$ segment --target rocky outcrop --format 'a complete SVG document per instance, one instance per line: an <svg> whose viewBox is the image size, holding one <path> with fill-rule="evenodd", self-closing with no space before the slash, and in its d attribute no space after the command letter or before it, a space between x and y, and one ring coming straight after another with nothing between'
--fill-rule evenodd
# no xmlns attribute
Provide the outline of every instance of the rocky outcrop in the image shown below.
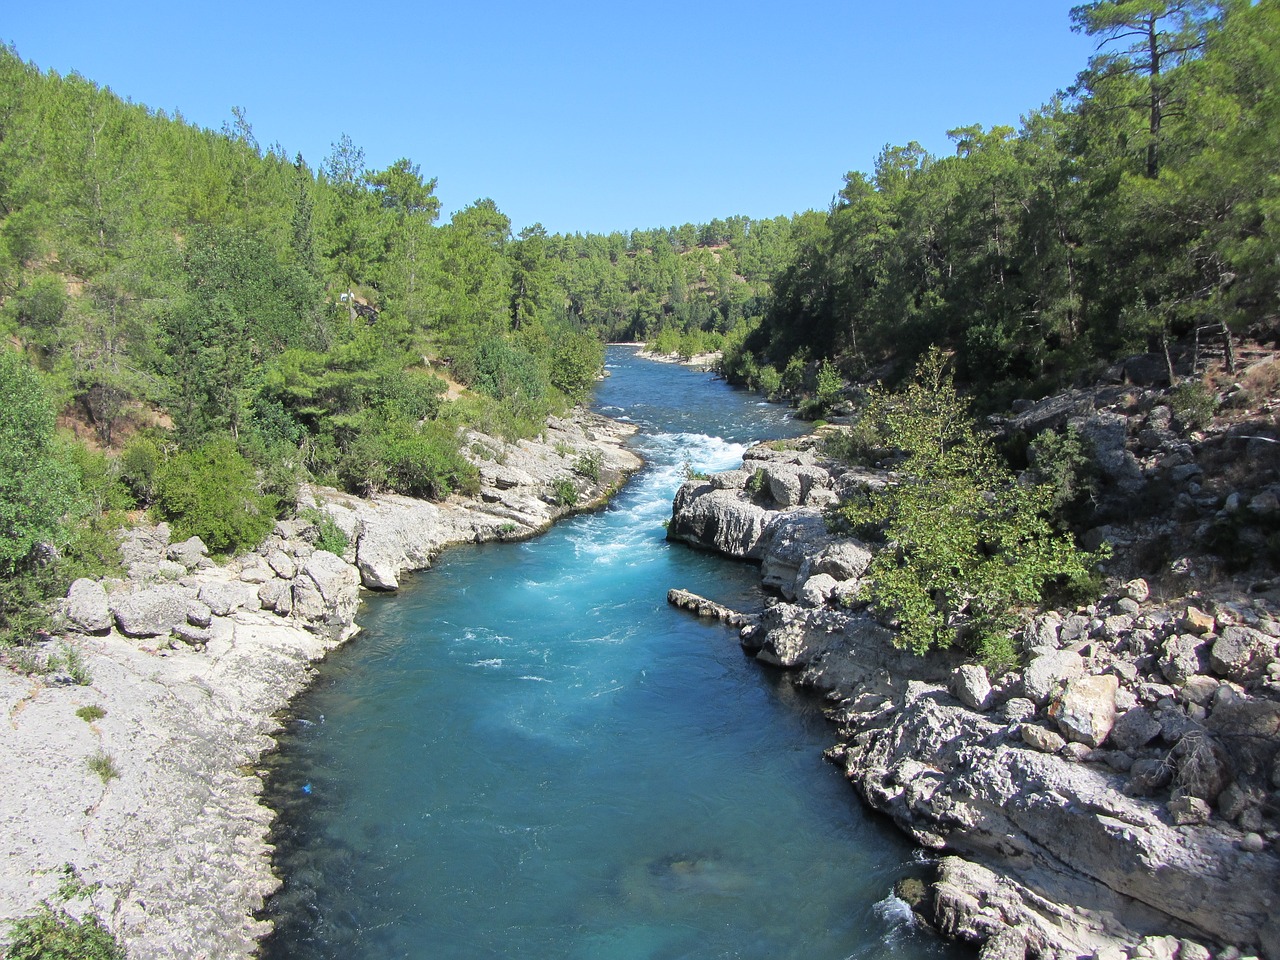
<svg viewBox="0 0 1280 960"><path fill-rule="evenodd" d="M856 595L858 582L871 560L869 549L854 540L830 535L822 510L836 500L840 485L883 483L883 474L855 474L856 482L848 476L854 472L816 453L813 439L793 441L799 448L765 444L753 446L744 455L743 468L688 481L677 491L667 532L668 539L736 558L761 562L763 583L791 600L802 597L811 605L825 603L830 597ZM810 579L825 577L807 590Z"/></svg>
<svg viewBox="0 0 1280 960"><path fill-rule="evenodd" d="M669 537L760 562L764 583L782 596L740 633L744 649L832 701L841 742L829 751L861 796L927 848L946 853L933 886L931 920L942 933L984 945L983 957L1056 958L1237 957L1242 950L1273 960L1280 954L1280 595L1201 597L1190 603L1158 602L1148 582L1130 575L1097 605L1047 612L1024 623L1013 639L1021 656L1014 668L996 676L954 654L918 658L894 646L892 630L858 605L870 555L864 545L831 534L821 522L821 504L806 502L807 491L842 491L884 482L884 475L852 473L815 455L811 444L797 453L754 447L739 471L684 486L674 505ZM1038 419L1075 429L1092 440L1111 507L1160 485L1196 483L1199 472L1170 473L1195 457L1178 446L1165 411L1153 408L1137 444L1134 423L1099 402L1120 403L1120 393L1079 393L1028 408L1010 423L1025 430ZM730 517L752 516L752 549L742 549ZM827 472L824 480L773 470L773 461ZM688 537L690 520L704 511L722 518ZM1152 450L1166 462L1153 467Z"/></svg>
<svg viewBox="0 0 1280 960"><path fill-rule="evenodd" d="M599 505L631 473L638 469L641 461L623 444L636 428L581 411L574 419L552 418L541 438L510 443L475 433L468 434L467 454L480 469L481 487L477 498L451 497L437 504L386 493L364 500L328 490L316 498L352 540L353 558L365 587L375 590L396 590L403 572L428 568L433 557L447 544L529 537L547 528L554 520L571 512ZM567 505L553 494L557 480L572 483L578 502Z"/></svg>
<svg viewBox="0 0 1280 960"><path fill-rule="evenodd" d="M167 525L131 529L121 545L128 579L75 582L63 604L64 630L34 656L77 659L82 673L27 677L0 669L0 707L7 721L0 751L0 929L54 893L63 863L75 863L85 881L100 884L92 904L137 960L156 958L248 958L269 926L254 917L279 881L272 875L267 830L273 814L258 801L262 788L253 764L272 744L278 715L309 680L311 664L354 633L361 588L393 589L407 570L423 568L447 544L529 536L565 513L601 502L641 461L622 445L634 428L586 414L550 423L542 439L513 444L473 434L468 450L483 467L480 497L430 504L388 495L365 502L321 487L303 490L303 507L327 512L351 539L343 556L317 549L318 525L306 516L281 522L257 551L218 566L198 538L174 544ZM85 764L94 755L109 757L119 775L102 781ZM552 489L561 478L573 484L579 503L566 506ZM88 721L75 713L82 706L100 706L104 715Z"/></svg>

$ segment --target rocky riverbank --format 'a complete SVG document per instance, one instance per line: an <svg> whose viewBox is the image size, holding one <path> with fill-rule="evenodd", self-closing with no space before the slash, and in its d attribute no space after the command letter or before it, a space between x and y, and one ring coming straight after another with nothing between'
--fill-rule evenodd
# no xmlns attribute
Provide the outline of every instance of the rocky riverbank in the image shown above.
<svg viewBox="0 0 1280 960"><path fill-rule="evenodd" d="M310 679L312 663L354 634L361 589L395 590L405 572L424 568L449 544L530 537L569 512L601 504L641 461L623 445L633 428L582 411L569 420L552 420L541 439L512 444L473 433L466 444L482 475L479 497L430 503L390 495L364 500L326 489L306 490L304 504L332 517L349 539L342 556L316 547L322 532L314 514L281 523L257 551L219 566L197 539L174 543L166 526L136 528L123 543L128 578L104 582L77 581L65 602L61 634L26 652L25 673L0 669L0 705L6 726L0 750L0 930L54 894L66 863L97 890L70 910L95 910L137 960L172 957L241 958L250 956L268 927L254 917L275 887L266 832L273 815L263 804L255 761L274 745L277 717Z"/></svg>
<svg viewBox="0 0 1280 960"><path fill-rule="evenodd" d="M678 590L669 599L697 613L740 623L743 648L764 662L792 671L796 682L825 696L840 739L827 756L840 765L859 794L939 858L936 877L917 908L943 935L980 944L984 958L1157 958L1167 960L1280 956L1280 598L1269 579L1209 582L1196 573L1216 565L1201 546L1215 530L1230 529L1246 543L1271 517L1276 477L1270 446L1259 447L1257 426L1192 435L1178 428L1157 393L1107 389L1028 405L1011 421L1014 429L1068 420L1091 438L1103 479L1095 536L1116 548L1112 594L1085 608L1056 610L1029 621L1018 637L1018 667L996 677L952 651L919 658L894 646L892 632L860 602L871 553L864 544L828 533L822 509L845 495L886 484L889 475L828 460L817 437L748 449L741 469L688 481L676 496L668 538L760 563L763 581L781 597L753 621ZM1132 573L1151 563L1156 536L1163 538L1158 592ZM1251 463L1248 473L1222 468L1231 459Z"/></svg>

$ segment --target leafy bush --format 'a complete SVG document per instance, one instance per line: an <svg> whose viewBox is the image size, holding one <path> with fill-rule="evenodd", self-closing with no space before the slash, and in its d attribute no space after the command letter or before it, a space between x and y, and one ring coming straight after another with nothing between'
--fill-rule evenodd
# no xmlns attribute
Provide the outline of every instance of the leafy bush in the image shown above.
<svg viewBox="0 0 1280 960"><path fill-rule="evenodd" d="M76 715L86 722L92 723L106 716L106 711L102 706L95 704L79 707L76 712Z"/></svg>
<svg viewBox="0 0 1280 960"><path fill-rule="evenodd" d="M30 558L38 544L49 543L56 548L65 543L68 535L63 519L77 507L77 472L54 439L54 410L39 374L12 350L0 346L0 466L0 577L11 575Z"/></svg>
<svg viewBox="0 0 1280 960"><path fill-rule="evenodd" d="M103 783L107 784L111 780L121 775L112 755L100 749L86 759L86 764L91 771L100 777Z"/></svg>
<svg viewBox="0 0 1280 960"><path fill-rule="evenodd" d="M1217 408L1217 400L1215 394L1201 381L1187 381L1176 387L1169 395L1169 404L1176 417L1189 429L1202 429L1210 423Z"/></svg>
<svg viewBox="0 0 1280 960"><path fill-rule="evenodd" d="M782 386L782 375L772 366L766 365L761 367L758 376L759 390L766 397L770 399L776 398L780 394Z"/></svg>
<svg viewBox="0 0 1280 960"><path fill-rule="evenodd" d="M9 321L11 326L22 330L27 338L42 344L51 343L67 309L68 299L64 282L57 276L49 274L40 274L14 292L5 302L0 316Z"/></svg>
<svg viewBox="0 0 1280 960"><path fill-rule="evenodd" d="M574 463L574 471L594 483L598 483L601 477L602 453L597 450L582 454Z"/></svg>
<svg viewBox="0 0 1280 960"><path fill-rule="evenodd" d="M990 439L978 433L966 405L958 396L940 353L934 349L921 360L914 381L897 394L872 393L867 415L873 417L887 443L903 453L896 482L878 494L864 496L840 506L840 516L862 532L879 532L889 545L872 560L870 597L876 605L900 623L900 641L919 653L950 645L959 634L991 662L1009 657L1007 634L1014 606L1038 603L1047 584L1059 579L1087 580L1092 557L1076 548L1070 538L1054 530L1049 518L1053 495L1051 487L1022 485L995 452Z"/></svg>
<svg viewBox="0 0 1280 960"><path fill-rule="evenodd" d="M367 430L354 441L339 466L339 471L348 488L360 493L371 494L388 490L405 495L439 500L455 492L473 496L479 489L479 471L460 454L457 436L443 424L431 422L418 426L402 422L385 423L381 428Z"/></svg>
<svg viewBox="0 0 1280 960"><path fill-rule="evenodd" d="M254 547L266 537L274 525L275 502L259 493L256 474L252 466L239 452L230 438L222 435L193 450L177 454L159 470L155 485L155 507L173 526L175 539L180 540L198 535L213 553L232 554Z"/></svg>
<svg viewBox="0 0 1280 960"><path fill-rule="evenodd" d="M318 533L314 545L317 550L323 550L342 557L349 545L350 541L348 536L329 513L315 508L304 511L301 517L316 525Z"/></svg>
<svg viewBox="0 0 1280 960"><path fill-rule="evenodd" d="M843 389L843 381L838 370L834 364L824 360L818 367L815 398L818 403L825 411L839 399Z"/></svg>
<svg viewBox="0 0 1280 960"><path fill-rule="evenodd" d="M1054 516L1070 521L1080 520L1089 508L1097 489L1098 469L1092 454L1090 442L1071 426L1063 432L1045 431L1036 436L1030 446L1031 467L1038 482L1047 486L1051 492L1050 509Z"/></svg>
<svg viewBox="0 0 1280 960"><path fill-rule="evenodd" d="M80 650L72 646L64 644L62 649L61 666L76 685L87 686L93 682L86 660Z"/></svg>
<svg viewBox="0 0 1280 960"><path fill-rule="evenodd" d="M163 454L157 442L149 436L139 433L131 437L122 450L119 460L119 467L122 480L132 493L137 503L142 506L148 506L154 501L155 485L155 478L163 464Z"/></svg>
<svg viewBox="0 0 1280 960"><path fill-rule="evenodd" d="M126 950L106 928L96 914L90 912L78 919L70 915L62 905L71 900L93 895L97 886L84 884L68 864L56 898L60 905L55 906L48 901L42 903L36 913L12 923L10 932L12 940L5 955L8 960L127 960Z"/></svg>
<svg viewBox="0 0 1280 960"><path fill-rule="evenodd" d="M578 503L579 495L574 483L568 477L560 477L553 482L551 491L553 502L560 506L571 507Z"/></svg>
<svg viewBox="0 0 1280 960"><path fill-rule="evenodd" d="M575 331L563 330L557 332L554 347L551 354L549 376L551 384L572 402L580 403L588 397L603 367L604 359L604 348L600 341L588 334Z"/></svg>

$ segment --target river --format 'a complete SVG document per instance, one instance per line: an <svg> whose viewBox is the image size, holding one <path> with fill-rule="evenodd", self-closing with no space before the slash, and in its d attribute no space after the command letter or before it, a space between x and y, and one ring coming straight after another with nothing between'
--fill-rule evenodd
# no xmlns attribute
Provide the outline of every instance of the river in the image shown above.
<svg viewBox="0 0 1280 960"><path fill-rule="evenodd" d="M267 799L280 816L273 834L283 888L267 906L278 930L262 947L265 960L328 958L579 958L583 960L923 958L963 956L909 925L901 902L889 896L895 880L924 870L892 826L865 811L837 770L820 759L833 733L815 706L778 674L743 656L733 631L667 607L666 590L677 585L731 604L758 605L758 569L666 543L662 526L684 471L735 467L748 442L799 433L785 410L682 367L649 362L615 346L595 408L640 426L634 443L648 465L605 510L571 519L529 542L452 549L393 596L370 596L358 616L365 631L322 663L315 684L297 701L268 778Z"/></svg>

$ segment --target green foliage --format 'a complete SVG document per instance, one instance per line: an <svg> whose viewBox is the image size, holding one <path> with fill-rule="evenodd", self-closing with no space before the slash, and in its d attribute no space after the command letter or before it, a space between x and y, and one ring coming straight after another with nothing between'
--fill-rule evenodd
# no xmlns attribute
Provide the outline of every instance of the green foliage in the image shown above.
<svg viewBox="0 0 1280 960"><path fill-rule="evenodd" d="M691 460L686 455L681 468L681 475L684 481L687 482L692 480L705 481L710 479L710 474L694 467Z"/></svg>
<svg viewBox="0 0 1280 960"><path fill-rule="evenodd" d="M103 718L107 715L107 711L101 706L96 704L93 704L80 707L76 711L76 715L85 722L92 723Z"/></svg>
<svg viewBox="0 0 1280 960"><path fill-rule="evenodd" d="M388 491L410 496L439 500L454 492L469 495L478 491L479 478L477 469L461 455L456 434L444 424L435 422L418 425L394 421L360 432L339 465L340 476L350 488L366 494Z"/></svg>
<svg viewBox="0 0 1280 960"><path fill-rule="evenodd" d="M594 483L599 483L601 478L602 454L598 449L581 454L574 463L574 472Z"/></svg>
<svg viewBox="0 0 1280 960"><path fill-rule="evenodd" d="M825 361L818 366L815 394L815 398L820 407L827 410L839 399L843 389L843 381L835 364Z"/></svg>
<svg viewBox="0 0 1280 960"><path fill-rule="evenodd" d="M74 917L61 905L73 899L92 895L94 888L83 884L69 865L65 869L66 874L59 890L59 906L44 901L34 914L15 921L10 928L11 942L5 954L7 960L126 960L127 954L124 948L106 928L95 913L90 912L79 918Z"/></svg>
<svg viewBox="0 0 1280 960"><path fill-rule="evenodd" d="M955 155L930 155L916 142L885 148L872 174L851 173L829 214L796 235L797 254L777 273L759 325L726 360L727 375L750 385L753 363L782 366L800 355L838 358L849 374L879 368L888 361L904 372L931 344L954 355L958 372L978 394L1047 392L1103 360L1160 346L1219 320L1238 330L1280 311L1280 262L1274 225L1280 190L1266 157L1280 148L1280 118L1273 93L1280 77L1280 9L1274 3L1153 3L1100 0L1073 9L1075 27L1100 43L1069 100L1058 98L1028 113L1020 128L968 126L951 130Z"/></svg>
<svg viewBox="0 0 1280 960"><path fill-rule="evenodd" d="M99 776L104 785L121 775L113 757L104 750L100 749L86 759L86 764L91 772Z"/></svg>
<svg viewBox="0 0 1280 960"><path fill-rule="evenodd" d="M1036 436L1031 445L1031 464L1036 481L1050 490L1049 511L1053 516L1071 521L1081 520L1090 507L1098 485L1098 471L1089 442L1072 427L1067 427L1063 432L1045 431Z"/></svg>
<svg viewBox="0 0 1280 960"><path fill-rule="evenodd" d="M572 480L566 477L561 477L553 481L551 492L552 499L555 504L562 507L573 507L578 503L579 495L575 485Z"/></svg>
<svg viewBox="0 0 1280 960"><path fill-rule="evenodd" d="M254 547L264 539L274 525L275 504L259 492L256 473L229 437L219 436L193 450L177 453L160 469L155 482L155 509L173 525L175 537L180 540L198 535L213 553L234 554Z"/></svg>
<svg viewBox="0 0 1280 960"><path fill-rule="evenodd" d="M1169 406L1180 422L1190 429L1202 429L1211 422L1217 407L1217 398L1213 391L1204 383L1198 380L1182 382L1169 393Z"/></svg>
<svg viewBox="0 0 1280 960"><path fill-rule="evenodd" d="M884 491L841 505L838 515L858 531L880 534L889 545L877 554L870 569L872 601L901 625L901 642L919 653L950 645L959 633L971 647L993 660L1005 657L1001 637L1008 629L1014 607L1038 603L1049 583L1088 577L1091 558L1078 550L1067 536L1054 531L1048 514L1053 494L1048 487L1022 485L996 454L989 439L979 434L964 402L959 398L939 352L933 351L921 361L914 380L898 393L873 392L868 409L886 443L903 454L895 482Z"/></svg>
<svg viewBox="0 0 1280 960"><path fill-rule="evenodd" d="M118 462L121 479L127 486L138 504L142 506L148 506L154 501L155 487L155 479L163 463L163 455L160 447L154 439L146 434L138 433L131 437L120 454Z"/></svg>
<svg viewBox="0 0 1280 960"><path fill-rule="evenodd" d="M17 291L5 301L0 311L0 322L10 330L20 333L26 338L42 344L56 343L58 329L61 324L68 305L68 298L64 284L56 277L42 273L19 287Z"/></svg>
<svg viewBox="0 0 1280 960"><path fill-rule="evenodd" d="M759 370L757 381L759 391L766 397L771 399L775 398L780 394L782 387L782 375L772 366L766 365Z"/></svg>
<svg viewBox="0 0 1280 960"><path fill-rule="evenodd" d="M11 350L0 348L0 418L0 577L11 575L28 560L39 543L62 546L68 537L65 519L77 506L76 470L53 440L54 411L38 374Z"/></svg>
<svg viewBox="0 0 1280 960"><path fill-rule="evenodd" d="M70 677L75 685L86 686L92 684L92 677L84 657L80 650L73 646L64 643L62 648L61 667Z"/></svg>
<svg viewBox="0 0 1280 960"><path fill-rule="evenodd" d="M349 545L350 541L347 535L328 512L313 508L302 512L302 518L314 524L317 529L317 533L314 545L317 550L324 550L339 556L343 556Z"/></svg>
<svg viewBox="0 0 1280 960"><path fill-rule="evenodd" d="M586 400L603 368L604 348L600 340L581 332L565 330L555 334L555 344L550 360L548 376L551 384L573 403L580 403Z"/></svg>

